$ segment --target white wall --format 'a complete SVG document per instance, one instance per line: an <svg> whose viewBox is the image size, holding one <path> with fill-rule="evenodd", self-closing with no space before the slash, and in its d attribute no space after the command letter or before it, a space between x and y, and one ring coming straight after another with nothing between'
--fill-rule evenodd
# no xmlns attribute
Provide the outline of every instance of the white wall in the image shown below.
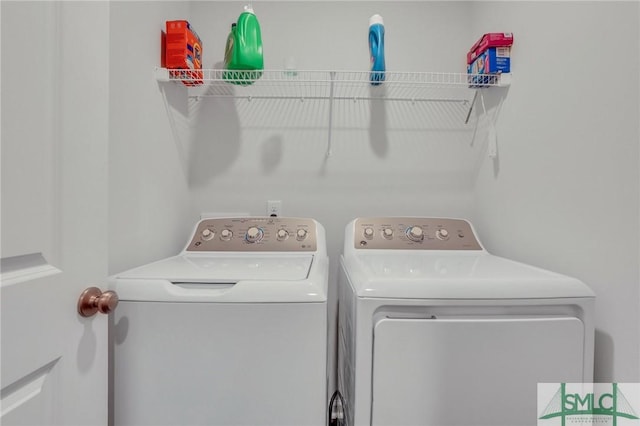
<svg viewBox="0 0 640 426"><path fill-rule="evenodd" d="M451 126L455 131L428 126L436 112L427 106L404 104L369 105L365 102L336 102L334 106L333 156L326 158L328 131L328 103L324 101L238 101L203 98L193 107L194 131L190 149L190 189L199 211L246 212L264 216L267 199L282 200L284 216L314 217L326 227L330 263L330 343L335 342L335 284L345 225L355 217L371 215L470 216L473 182L469 173L478 155L468 147L472 130L457 122ZM392 71L430 71L461 72L465 70L465 55L471 40L469 4L461 2L253 2L261 26L266 69L282 69L290 56L301 70L367 70L369 65L368 42L368 19L376 12L383 16L386 29L385 43L387 70ZM192 2L190 21L202 39L204 67L220 66L229 29L242 10L242 2Z"/></svg>
<svg viewBox="0 0 640 426"><path fill-rule="evenodd" d="M421 121L420 110L403 105L389 105L381 114L388 119L386 126L377 128L369 122L369 105L336 103L334 113L333 156L326 159L328 111L328 102L296 101L237 101L204 98L193 108L194 132L190 148L190 188L200 211L241 211L264 215L267 199L282 199L284 215L315 217L327 227L331 258L337 263L344 227L349 220L359 215L398 214L469 214L471 184L459 169L444 169L433 174L427 164L435 163L432 152L448 148L456 152L466 145L458 140L448 144L419 129L407 132L395 127L392 118L404 114ZM462 71L465 63L459 53L468 48L468 7L467 3L345 2L260 2L253 4L262 28L266 70L282 68L287 58L293 57L299 69L365 70L368 66L368 17L374 13L382 13L387 27L386 42L388 70L412 71L429 70ZM204 42L204 66L220 65L230 24L235 21L242 10L241 2L192 2L191 21Z"/></svg>
<svg viewBox="0 0 640 426"><path fill-rule="evenodd" d="M291 56L299 69L365 70L368 65L367 40L368 16L379 12L386 20L387 69L402 71L464 71L464 53L482 32L502 30L514 31L516 39L513 55L514 83L508 91L498 124L499 160L493 163L477 152L486 146L481 142L469 148L469 131L442 131L422 124L431 110L389 103L382 109L363 103L336 103L332 157L326 158L327 102L239 101L205 98L188 102L185 88L175 84L157 84L150 75L159 58L159 33L165 20L188 18L203 39L205 68L221 64L228 28L241 11L243 2L114 2L111 7L110 162L110 262L111 273L178 252L199 212L244 212L264 215L266 199L282 199L285 216L313 216L326 226L332 264L331 275L335 279L344 225L354 217L368 215L432 215L472 217L489 251L582 278L598 293L597 380L639 381L638 202L638 3L508 2L260 2L253 3L262 27L266 68L280 69ZM406 130L406 122L418 123Z"/></svg>
<svg viewBox="0 0 640 426"><path fill-rule="evenodd" d="M198 216L194 213L192 199L187 183L187 172L181 159L181 140L188 137L183 118L186 110L186 98L182 96L184 88L174 84L159 83L154 79L153 68L160 65L161 35L166 20L183 19L188 15L188 2L112 2L110 10L110 72L109 227L109 257L110 273L114 273L177 253L186 243L187 237ZM178 98L183 103L168 101Z"/></svg>
<svg viewBox="0 0 640 426"><path fill-rule="evenodd" d="M639 255L639 116L639 15L637 2L534 2L482 2L474 6L474 33L479 34L490 31L513 31L515 40L512 59L513 83L506 98L498 123L499 157L497 161L486 160L478 176L474 220L484 242L491 252L578 277L592 287L597 294L595 381L636 381L640 380Z"/></svg>

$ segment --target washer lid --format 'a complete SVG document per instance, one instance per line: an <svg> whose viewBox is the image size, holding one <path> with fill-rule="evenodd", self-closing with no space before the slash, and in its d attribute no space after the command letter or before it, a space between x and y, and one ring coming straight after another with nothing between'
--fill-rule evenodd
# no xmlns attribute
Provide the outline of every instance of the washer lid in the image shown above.
<svg viewBox="0 0 640 426"><path fill-rule="evenodd" d="M404 252L395 254L360 254L342 259L343 265L349 278L359 297L382 298L439 299L513 299L595 297L594 293L583 283L577 279L506 259L486 253L444 252L433 252L416 254Z"/></svg>
<svg viewBox="0 0 640 426"><path fill-rule="evenodd" d="M182 255L169 258L117 274L115 279L157 279L166 280L176 283L234 283L245 280L258 281L294 281L307 279L313 259L313 255L270 255L233 255L219 254L215 256L207 255L196 255Z"/></svg>
<svg viewBox="0 0 640 426"><path fill-rule="evenodd" d="M111 276L108 287L117 292L121 301L162 302L231 303L327 303L328 265L327 256L273 253L265 254L193 254L176 256Z"/></svg>

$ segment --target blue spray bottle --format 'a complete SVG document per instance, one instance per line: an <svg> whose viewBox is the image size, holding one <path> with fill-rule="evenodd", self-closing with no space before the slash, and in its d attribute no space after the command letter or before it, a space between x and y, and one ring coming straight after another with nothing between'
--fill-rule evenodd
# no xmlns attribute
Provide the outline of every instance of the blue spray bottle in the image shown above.
<svg viewBox="0 0 640 426"><path fill-rule="evenodd" d="M385 34L383 18L380 15L376 14L369 18L369 45L371 65L370 81L372 85L380 85L385 79L385 66L384 43L384 32Z"/></svg>

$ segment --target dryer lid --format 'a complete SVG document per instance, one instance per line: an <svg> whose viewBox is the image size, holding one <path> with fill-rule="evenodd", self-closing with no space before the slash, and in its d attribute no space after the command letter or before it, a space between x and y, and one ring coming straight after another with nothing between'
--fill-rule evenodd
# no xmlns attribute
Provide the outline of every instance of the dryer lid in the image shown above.
<svg viewBox="0 0 640 426"><path fill-rule="evenodd" d="M285 256L277 255L235 255L219 254L215 256L194 254L196 255L182 255L169 258L120 273L115 275L115 279L159 279L173 282L196 283L233 283L244 280L259 281L296 281L308 278L314 255L289 255Z"/></svg>
<svg viewBox="0 0 640 426"><path fill-rule="evenodd" d="M517 299L594 297L594 293L582 282L573 278L496 256L486 253L434 252L414 254L406 252L398 255L388 254L382 255L364 253L342 259L343 267L355 290L359 297L382 298L425 299Z"/></svg>

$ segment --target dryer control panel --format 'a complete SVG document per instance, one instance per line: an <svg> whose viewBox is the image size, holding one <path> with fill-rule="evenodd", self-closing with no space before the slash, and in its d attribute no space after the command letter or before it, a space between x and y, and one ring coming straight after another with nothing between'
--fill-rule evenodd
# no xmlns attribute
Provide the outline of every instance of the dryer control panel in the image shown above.
<svg viewBox="0 0 640 426"><path fill-rule="evenodd" d="M354 248L359 249L450 250L483 250L475 235L470 224L466 221L461 219L402 217L376 217L374 218L357 218L354 223Z"/></svg>
<svg viewBox="0 0 640 426"><path fill-rule="evenodd" d="M197 226L194 234L186 250L194 252L218 251L245 252L289 252L293 251L300 252L317 251L317 234L315 220L306 218L256 217L248 218L216 218L202 220Z"/></svg>

